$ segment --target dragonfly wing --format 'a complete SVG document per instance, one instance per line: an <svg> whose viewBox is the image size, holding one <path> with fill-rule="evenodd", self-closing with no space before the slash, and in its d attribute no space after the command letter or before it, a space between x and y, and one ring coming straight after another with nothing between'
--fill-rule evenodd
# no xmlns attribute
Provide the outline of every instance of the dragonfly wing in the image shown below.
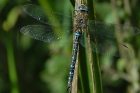
<svg viewBox="0 0 140 93"><path fill-rule="evenodd" d="M23 34L28 36L34 39L40 40L48 43L55 42L60 42L64 40L68 40L69 39L68 35L69 37L70 30L64 31L62 31L62 29L55 27L53 27L45 25L27 25L29 26L25 26L21 28L20 32L23 33Z"/></svg>
<svg viewBox="0 0 140 93"><path fill-rule="evenodd" d="M45 24L56 26L68 25L67 24L69 23L63 20L66 20L72 23L72 18L70 16L64 15L60 13L53 12L39 6L31 4L27 4L23 6L23 10L29 15L39 21Z"/></svg>
<svg viewBox="0 0 140 93"><path fill-rule="evenodd" d="M132 54L130 50L127 46L122 44L115 41L115 39L111 38L107 38L99 35L97 36L98 35L90 37L90 41L91 49L92 51L100 54L105 54L113 56L120 57L121 56L120 51L118 47L119 45L120 49L122 49L126 52L127 52L126 56L130 56ZM83 35L80 40L81 45L85 47L85 48L89 48L88 47L84 40L85 40Z"/></svg>
<svg viewBox="0 0 140 93"><path fill-rule="evenodd" d="M119 37L117 38L124 36L122 37L127 36L132 36L136 35L140 33L140 30L138 28L128 24L111 24L98 21L94 20L90 20L89 23L89 31L91 32L95 32L105 37L114 38Z"/></svg>

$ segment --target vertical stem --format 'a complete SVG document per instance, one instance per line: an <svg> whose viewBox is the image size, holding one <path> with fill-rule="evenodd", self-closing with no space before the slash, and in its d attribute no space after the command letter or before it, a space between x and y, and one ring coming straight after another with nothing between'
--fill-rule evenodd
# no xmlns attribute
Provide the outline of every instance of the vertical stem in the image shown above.
<svg viewBox="0 0 140 93"><path fill-rule="evenodd" d="M91 50L91 45L90 45L90 35L87 27L87 44L88 44L88 58L89 58L89 64L90 64L91 80L92 80L92 90L90 89L91 91L93 91L94 93L96 93L95 84L94 82L95 79L94 79L93 58L92 58L92 50ZM92 11L94 8L90 7L93 6L93 0L89 0L88 4L89 4L89 8L91 9L90 12L94 12L94 11ZM89 15L89 18L90 18L90 15ZM93 13L94 14L94 13ZM94 91L93 90L94 90Z"/></svg>
<svg viewBox="0 0 140 93"><path fill-rule="evenodd" d="M90 36L88 30L87 31L88 37L87 35L88 43L88 52L89 58L90 66L92 77L92 83L93 89L94 91L92 92L97 93L102 93L103 92L102 87L101 71L100 69L99 58L99 57L97 53L96 52L96 57L94 58L96 58L93 62L92 57L91 47L90 43L91 45L90 40ZM95 11L94 7L95 9L94 4L94 0L89 0L88 4L89 6L90 11L89 14L89 19L91 19L95 20L96 18ZM97 46L98 42L95 36L94 40L95 38L95 42L92 43L95 43L95 49ZM96 24L94 29L96 30ZM97 49L96 50L97 52Z"/></svg>
<svg viewBox="0 0 140 93"><path fill-rule="evenodd" d="M7 34L7 39L6 43L7 53L8 64L9 76L12 88L10 89L12 89L11 92L12 93L19 93L18 83L18 79L16 70L16 66L14 56L13 48L13 44L11 43L13 43L11 38L11 34L9 31Z"/></svg>
<svg viewBox="0 0 140 93"><path fill-rule="evenodd" d="M73 83L72 83L72 93L78 93L78 62L79 60L78 60L79 52L77 53L77 58L76 58L77 60L76 60L76 64L75 64L75 71L74 71ZM77 9L79 5L81 5L81 0L77 0L75 1L75 9ZM79 51L79 46L78 46L78 50L77 51ZM72 32L75 33L75 31ZM74 38L73 38L73 41L74 41ZM74 48L74 45L73 45L73 48ZM72 36L75 37L75 36ZM75 19L74 20L75 20ZM75 21L74 21L75 22Z"/></svg>

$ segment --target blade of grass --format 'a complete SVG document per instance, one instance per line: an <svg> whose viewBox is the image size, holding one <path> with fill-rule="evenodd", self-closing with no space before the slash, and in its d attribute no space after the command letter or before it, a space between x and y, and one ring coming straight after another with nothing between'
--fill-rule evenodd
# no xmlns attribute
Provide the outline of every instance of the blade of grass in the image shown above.
<svg viewBox="0 0 140 93"><path fill-rule="evenodd" d="M99 60L98 54L96 52L96 57L94 61L92 59L92 55L90 45L90 37L89 33L87 33L88 37L87 39L88 41L88 49L89 47L88 51L89 57L90 67L91 71L92 79L93 93L102 93L102 87L101 74ZM89 0L88 4L89 6L90 11L89 14L89 19L96 19L96 17L94 7L94 0ZM97 41L96 43L95 41L96 44L99 42L96 40L96 37L95 40L96 41Z"/></svg>
<svg viewBox="0 0 140 93"><path fill-rule="evenodd" d="M87 55L86 54L85 50L82 46L80 47L79 48L79 61L80 59L79 66L79 75L80 83L79 84L81 85L80 88L81 86L80 90L81 88L81 93L91 93L90 91L90 87L89 89L90 86L90 83L89 83L91 79L88 79L92 76L88 74L90 73L87 73L91 71L89 70L88 66L89 68L89 63L86 58Z"/></svg>

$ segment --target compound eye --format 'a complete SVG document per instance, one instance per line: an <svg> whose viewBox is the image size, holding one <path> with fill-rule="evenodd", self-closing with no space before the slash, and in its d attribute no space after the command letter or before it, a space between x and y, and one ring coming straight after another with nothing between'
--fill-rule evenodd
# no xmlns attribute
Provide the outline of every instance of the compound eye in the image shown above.
<svg viewBox="0 0 140 93"><path fill-rule="evenodd" d="M80 5L78 8L80 11L82 9Z"/></svg>
<svg viewBox="0 0 140 93"><path fill-rule="evenodd" d="M78 10L80 7L79 5Z"/></svg>

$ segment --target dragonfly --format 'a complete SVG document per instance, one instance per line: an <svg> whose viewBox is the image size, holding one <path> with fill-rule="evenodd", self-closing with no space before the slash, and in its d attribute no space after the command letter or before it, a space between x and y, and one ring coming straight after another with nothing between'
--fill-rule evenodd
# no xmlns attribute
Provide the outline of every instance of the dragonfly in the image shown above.
<svg viewBox="0 0 140 93"><path fill-rule="evenodd" d="M79 42L83 47L88 48L85 40L86 36L85 34L88 27L88 31L90 35L91 50L94 52L101 54L105 54L110 55L117 57L120 57L121 55L119 52L118 46L127 51L130 51L128 47L122 43L117 42L116 39L117 38L122 38L122 34L124 34L127 36L132 36L136 35L140 33L140 31L137 27L127 24L114 24L106 23L95 20L88 20L88 8L87 6L83 4L78 7L75 11L75 16L71 16L63 14L64 13L53 12L42 7L32 4L27 4L23 6L23 10L30 16L34 18L44 24L45 25L29 25L22 27L20 31L21 33L30 37L34 39L40 40L49 43L55 42L57 43L61 42L60 43L64 40L66 40L68 44L70 42L68 38L69 35L73 35L74 34L74 40L73 44L74 44L72 56L72 60L71 62L69 75L68 80L68 84L67 91L70 93L72 84L75 67L76 60L78 49ZM72 24L68 25L68 22L63 21L66 20L67 20L71 23L74 23L74 25ZM64 25L69 27L64 29L63 30ZM115 50L113 54L111 50L111 49ZM95 41L95 37L96 39L98 42Z"/></svg>

